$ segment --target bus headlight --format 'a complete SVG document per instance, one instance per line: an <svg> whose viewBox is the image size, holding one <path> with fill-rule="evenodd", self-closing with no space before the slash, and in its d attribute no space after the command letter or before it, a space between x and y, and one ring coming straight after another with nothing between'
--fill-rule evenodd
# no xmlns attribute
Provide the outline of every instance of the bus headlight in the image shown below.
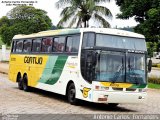
<svg viewBox="0 0 160 120"><path fill-rule="evenodd" d="M139 88L139 92L146 92L148 90L145 88Z"/></svg>

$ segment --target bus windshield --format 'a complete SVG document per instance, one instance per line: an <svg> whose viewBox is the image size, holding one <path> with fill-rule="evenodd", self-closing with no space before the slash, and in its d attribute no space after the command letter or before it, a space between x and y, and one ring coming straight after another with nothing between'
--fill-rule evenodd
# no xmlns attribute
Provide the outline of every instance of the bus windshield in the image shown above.
<svg viewBox="0 0 160 120"><path fill-rule="evenodd" d="M101 51L100 55L99 53L99 58L97 62L96 69L96 80L99 81L116 82L124 82L138 84L146 84L145 77L145 56L144 54L128 53L121 52L105 51Z"/></svg>

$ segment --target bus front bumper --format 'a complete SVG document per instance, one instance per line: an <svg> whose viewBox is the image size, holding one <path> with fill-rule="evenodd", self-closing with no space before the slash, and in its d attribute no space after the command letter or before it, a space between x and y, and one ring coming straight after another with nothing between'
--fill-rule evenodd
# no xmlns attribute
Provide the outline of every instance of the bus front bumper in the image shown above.
<svg viewBox="0 0 160 120"><path fill-rule="evenodd" d="M110 91L112 92L100 91L93 91L93 97L92 101L98 103L141 103L145 102L145 101L147 97L147 93L145 92L117 92L113 91L115 92Z"/></svg>

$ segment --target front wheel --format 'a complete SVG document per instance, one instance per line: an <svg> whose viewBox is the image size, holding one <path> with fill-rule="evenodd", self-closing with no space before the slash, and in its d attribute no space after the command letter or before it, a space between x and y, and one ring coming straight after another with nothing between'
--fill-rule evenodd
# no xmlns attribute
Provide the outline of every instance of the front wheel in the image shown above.
<svg viewBox="0 0 160 120"><path fill-rule="evenodd" d="M76 92L74 83L71 83L69 86L67 93L68 100L70 104L75 105L77 104L78 100L76 98Z"/></svg>

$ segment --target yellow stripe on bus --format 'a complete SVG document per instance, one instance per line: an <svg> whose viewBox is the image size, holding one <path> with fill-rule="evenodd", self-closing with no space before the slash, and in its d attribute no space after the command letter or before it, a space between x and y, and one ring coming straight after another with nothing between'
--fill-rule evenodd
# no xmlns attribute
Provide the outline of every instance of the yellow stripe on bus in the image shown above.
<svg viewBox="0 0 160 120"><path fill-rule="evenodd" d="M112 87L123 88L128 88L132 86L132 84L126 83L118 83L104 82L100 82L103 86L107 87L111 87L110 86Z"/></svg>

